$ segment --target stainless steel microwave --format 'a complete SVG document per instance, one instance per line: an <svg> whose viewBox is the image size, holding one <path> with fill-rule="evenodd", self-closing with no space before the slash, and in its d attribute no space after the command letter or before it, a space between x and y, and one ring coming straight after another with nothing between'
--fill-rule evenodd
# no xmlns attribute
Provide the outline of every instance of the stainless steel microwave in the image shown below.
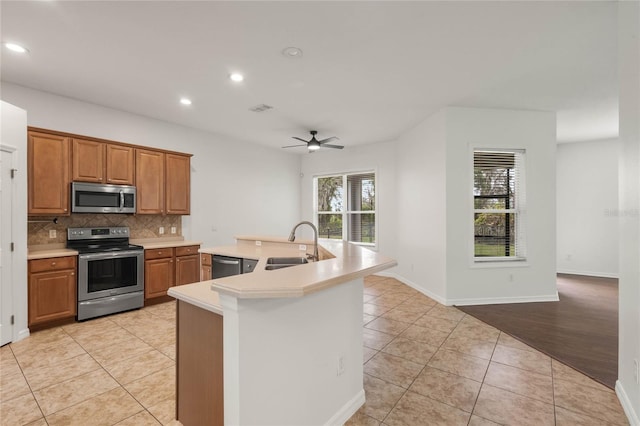
<svg viewBox="0 0 640 426"><path fill-rule="evenodd" d="M127 213L132 214L136 212L136 187L134 186L72 182L71 187L72 212L79 213Z"/></svg>

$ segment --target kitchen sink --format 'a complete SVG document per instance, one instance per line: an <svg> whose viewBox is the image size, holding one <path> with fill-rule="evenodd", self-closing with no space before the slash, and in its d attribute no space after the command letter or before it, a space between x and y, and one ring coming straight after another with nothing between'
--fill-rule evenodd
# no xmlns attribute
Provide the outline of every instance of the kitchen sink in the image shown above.
<svg viewBox="0 0 640 426"><path fill-rule="evenodd" d="M307 259L303 257L272 257L267 259L265 270L275 270L295 266L308 263Z"/></svg>

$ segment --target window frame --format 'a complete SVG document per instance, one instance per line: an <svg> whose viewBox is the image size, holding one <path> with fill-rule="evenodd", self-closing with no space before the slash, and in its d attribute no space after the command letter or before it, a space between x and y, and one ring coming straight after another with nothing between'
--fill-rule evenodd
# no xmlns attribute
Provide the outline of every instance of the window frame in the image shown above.
<svg viewBox="0 0 640 426"><path fill-rule="evenodd" d="M377 250L378 246L378 229L379 225L378 214L379 193L378 186L378 173L376 169L358 169L349 171L315 174L313 176L313 224L318 227L318 216L321 214L342 214L342 236L341 240L343 241ZM363 211L359 210L349 210L347 196L347 180L348 176L357 175L361 174L373 174L375 182L375 193L374 210ZM342 211L338 212L318 212L318 178L341 177L342 181L343 194ZM349 216L353 214L370 214L374 214L374 228L375 242L371 243L354 241L349 241ZM320 239L322 230L318 229Z"/></svg>
<svg viewBox="0 0 640 426"><path fill-rule="evenodd" d="M472 267L499 267L528 266L527 260L526 203L526 172L527 154L526 149L518 148L498 148L470 147L469 165L470 175L470 202L471 220L469 222L470 247L469 254ZM476 195L474 194L475 180L475 167L474 154L479 151L484 152L496 152L511 153L522 156L521 167L518 173L519 180L516 184L519 190L515 198L516 206L508 209L475 209L475 203ZM514 214L514 220L516 231L516 241L520 241L519 248L519 253L513 256L475 256L476 245L475 238L475 214L480 211L491 214L496 213L502 214L507 213Z"/></svg>

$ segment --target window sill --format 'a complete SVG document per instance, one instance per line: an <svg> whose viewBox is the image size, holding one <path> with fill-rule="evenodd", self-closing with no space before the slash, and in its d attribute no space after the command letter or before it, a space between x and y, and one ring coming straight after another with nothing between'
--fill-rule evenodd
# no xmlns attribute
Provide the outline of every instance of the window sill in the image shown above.
<svg viewBox="0 0 640 426"><path fill-rule="evenodd" d="M471 268L507 268L528 267L530 266L526 258L487 258L483 259L474 259L471 264Z"/></svg>

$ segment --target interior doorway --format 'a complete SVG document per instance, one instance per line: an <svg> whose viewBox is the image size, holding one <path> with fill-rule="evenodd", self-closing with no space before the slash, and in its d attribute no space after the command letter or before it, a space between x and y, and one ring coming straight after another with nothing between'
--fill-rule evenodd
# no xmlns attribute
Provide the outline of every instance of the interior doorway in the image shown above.
<svg viewBox="0 0 640 426"><path fill-rule="evenodd" d="M12 341L13 334L13 314L12 310L13 302L13 264L12 253L13 237L12 233L13 187L13 150L4 146L0 146L0 346Z"/></svg>

